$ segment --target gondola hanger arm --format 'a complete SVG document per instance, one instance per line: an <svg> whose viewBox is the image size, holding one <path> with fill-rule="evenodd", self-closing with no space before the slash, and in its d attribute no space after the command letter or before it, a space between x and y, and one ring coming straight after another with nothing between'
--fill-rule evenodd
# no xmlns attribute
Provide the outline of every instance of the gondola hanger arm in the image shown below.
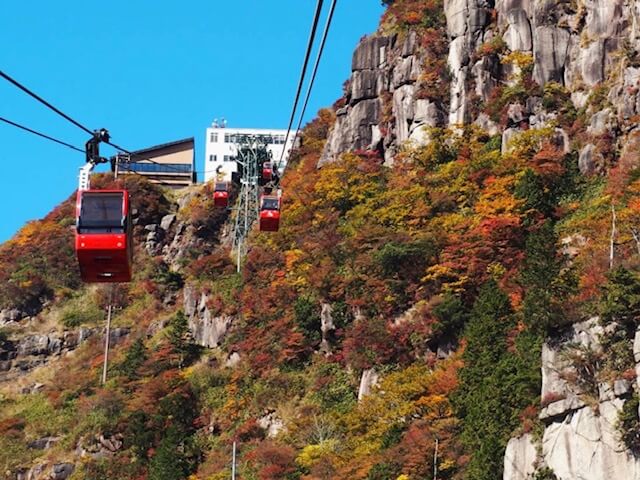
<svg viewBox="0 0 640 480"><path fill-rule="evenodd" d="M92 138L87 141L85 145L86 161L87 162L84 166L80 168L78 191L90 190L90 177L91 173L97 164L101 163L105 163L109 160L99 155L99 144L102 142L109 142L110 136L106 129L103 128L99 130L94 130Z"/></svg>

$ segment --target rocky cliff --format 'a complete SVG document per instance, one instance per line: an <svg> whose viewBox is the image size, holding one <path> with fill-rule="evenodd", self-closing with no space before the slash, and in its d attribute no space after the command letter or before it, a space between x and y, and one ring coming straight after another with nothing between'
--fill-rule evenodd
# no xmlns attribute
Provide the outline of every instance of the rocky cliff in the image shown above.
<svg viewBox="0 0 640 480"><path fill-rule="evenodd" d="M428 141L428 127L452 127L475 123L491 134L500 132L506 141L519 131L559 123L557 108L543 102L545 87L565 89L575 110L587 109L583 131L573 131L570 140L566 130L559 131L569 148L579 148L580 164L583 173L603 166L607 153L598 144L603 137L614 137L619 145L625 144L625 136L635 128L635 117L638 113L638 83L640 79L638 52L638 6L635 2L620 0L603 1L487 0L445 0L443 6L443 26L433 30L447 38L424 37L411 30L385 35L384 23L380 32L361 41L353 54L352 74L346 85L345 95L336 111L337 120L327 142L320 165L348 150L366 150L381 151L388 163L407 141L420 144ZM506 88L518 87L523 69L531 69L531 79L542 89L530 92L512 92L512 98L499 98ZM435 55L446 55L447 73L439 72ZM500 102L505 119L495 115L494 102Z"/></svg>
<svg viewBox="0 0 640 480"><path fill-rule="evenodd" d="M623 0L444 0L442 23L432 11L429 27L408 25L401 31L387 29L384 18L379 32L362 40L353 54L352 73L336 112L337 118L324 149L320 165L336 160L345 151L376 152L391 166L399 152L431 143L436 127L460 132L472 125L492 136L500 135L503 154L508 153L521 134L531 129L552 129L555 146L571 156L582 175L606 175L611 168L626 162L628 170L638 166L636 143L640 93L640 1ZM567 351L578 347L599 350L603 331L597 319L576 324L546 340L542 349L541 429L510 440L505 457L504 479L548 478L569 479L640 478L640 463L621 441L619 419L623 406L639 389L634 380L616 378L598 382L590 395L566 383L567 369L577 368L567 360ZM389 2L398 18L408 18L404 8L408 2ZM436 52L446 56L447 73L437 72ZM425 82L435 82L440 92L429 91ZM588 235L580 240L581 246L595 240ZM438 45L438 33L446 39L446 46Z"/></svg>

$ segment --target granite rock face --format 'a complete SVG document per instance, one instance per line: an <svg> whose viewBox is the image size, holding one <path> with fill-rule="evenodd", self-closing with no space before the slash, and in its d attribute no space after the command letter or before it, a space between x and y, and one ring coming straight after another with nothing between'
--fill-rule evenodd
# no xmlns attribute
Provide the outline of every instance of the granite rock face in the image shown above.
<svg viewBox="0 0 640 480"><path fill-rule="evenodd" d="M616 427L619 412L631 395L632 383L624 379L619 379L611 383L603 382L597 384L597 391L589 391L573 380L579 374L569 359L571 355L591 351L597 353L602 351L600 339L604 331L597 317L587 321L573 325L564 336L545 343L542 350L542 380L541 399L543 408L539 416L545 426L541 440L536 444L530 435L510 439L505 455L503 480L525 480L542 466L550 468L559 479L572 479L595 480L610 478L640 479L640 463L622 444ZM640 365L640 332L636 337L634 352L637 364Z"/></svg>
<svg viewBox="0 0 640 480"><path fill-rule="evenodd" d="M503 152L509 152L508 141L529 128L541 128L553 123L557 116L538 99L536 104L523 105L522 117L501 126L478 110L478 106L494 101L495 89L516 84L520 69L506 59L513 51L532 59L532 79L543 87L551 83L567 90L576 109L586 109L587 123L594 127L578 139L570 138L565 131L564 150L577 149L580 169L585 174L597 173L610 159L602 139L626 133L635 127L634 118L640 114L640 3L632 0L444 0L448 47L449 94L447 102L431 101L420 92L420 80L425 68L425 50L415 32L376 34L363 39L354 51L351 76L346 85L344 98L336 109L336 122L330 133L318 166L337 159L343 152L374 151L389 165L405 144L424 145L430 141L429 127L457 127L473 123L482 127L491 135L503 135ZM605 103L593 104L593 89L607 83ZM486 47L503 42L504 49L489 54Z"/></svg>
<svg viewBox="0 0 640 480"><path fill-rule="evenodd" d="M187 285L184 289L183 294L184 307L185 313L188 317L188 323L191 334L195 344L209 348L213 348L220 345L232 323L233 318L229 316L213 316L207 304L209 298L207 294L203 292L199 293L195 291L193 287Z"/></svg>
<svg viewBox="0 0 640 480"><path fill-rule="evenodd" d="M91 337L98 335L104 336L104 330L99 328L90 328L82 327L78 329L61 332L56 331L44 334L27 334L15 338L11 337L6 340L0 342L0 381L12 380L37 367L45 364L52 358L61 356L70 353ZM111 328L110 337L111 346L121 342L129 333L130 329L127 327Z"/></svg>
<svg viewBox="0 0 640 480"><path fill-rule="evenodd" d="M410 140L419 144L429 141L422 127L442 126L446 115L441 106L417 95L417 88L422 66L420 50L415 32L410 32L401 40L397 35L365 37L358 45L353 55L352 70L344 100L344 105L336 110L336 122L329 136L318 166L337 159L345 151L375 151L386 160L390 161L403 143ZM385 116L389 116L394 120L390 123Z"/></svg>

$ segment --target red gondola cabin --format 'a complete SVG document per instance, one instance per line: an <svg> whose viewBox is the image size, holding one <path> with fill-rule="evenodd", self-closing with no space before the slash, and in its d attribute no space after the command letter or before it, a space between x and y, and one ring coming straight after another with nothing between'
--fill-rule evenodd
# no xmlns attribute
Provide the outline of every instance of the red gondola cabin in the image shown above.
<svg viewBox="0 0 640 480"><path fill-rule="evenodd" d="M272 180L273 176L273 167L271 162L264 162L262 166L262 178L263 182L268 182Z"/></svg>
<svg viewBox="0 0 640 480"><path fill-rule="evenodd" d="M214 206L226 208L228 205L229 195L228 182L216 182L214 188Z"/></svg>
<svg viewBox="0 0 640 480"><path fill-rule="evenodd" d="M264 195L261 197L259 219L260 231L278 231L279 227L280 213L280 198L276 195Z"/></svg>
<svg viewBox="0 0 640 480"><path fill-rule="evenodd" d="M81 277L84 282L127 282L131 280L132 255L132 226L129 208L129 196L127 191L121 190L80 190L77 195L76 216L76 233L75 246L80 269Z"/></svg>

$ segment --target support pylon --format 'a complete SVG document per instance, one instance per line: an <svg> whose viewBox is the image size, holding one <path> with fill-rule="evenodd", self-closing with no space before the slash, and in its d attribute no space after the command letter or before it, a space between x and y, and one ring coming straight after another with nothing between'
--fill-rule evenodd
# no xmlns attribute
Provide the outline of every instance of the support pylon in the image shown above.
<svg viewBox="0 0 640 480"><path fill-rule="evenodd" d="M235 210L236 215L234 225L233 243L232 247L236 255L237 271L240 271L242 259L246 254L246 239L253 224L258 217L259 212L260 176L260 169L263 163L270 160L270 153L267 149L265 140L257 135L236 135L236 146L238 154L236 160L242 172L240 179L240 190Z"/></svg>

